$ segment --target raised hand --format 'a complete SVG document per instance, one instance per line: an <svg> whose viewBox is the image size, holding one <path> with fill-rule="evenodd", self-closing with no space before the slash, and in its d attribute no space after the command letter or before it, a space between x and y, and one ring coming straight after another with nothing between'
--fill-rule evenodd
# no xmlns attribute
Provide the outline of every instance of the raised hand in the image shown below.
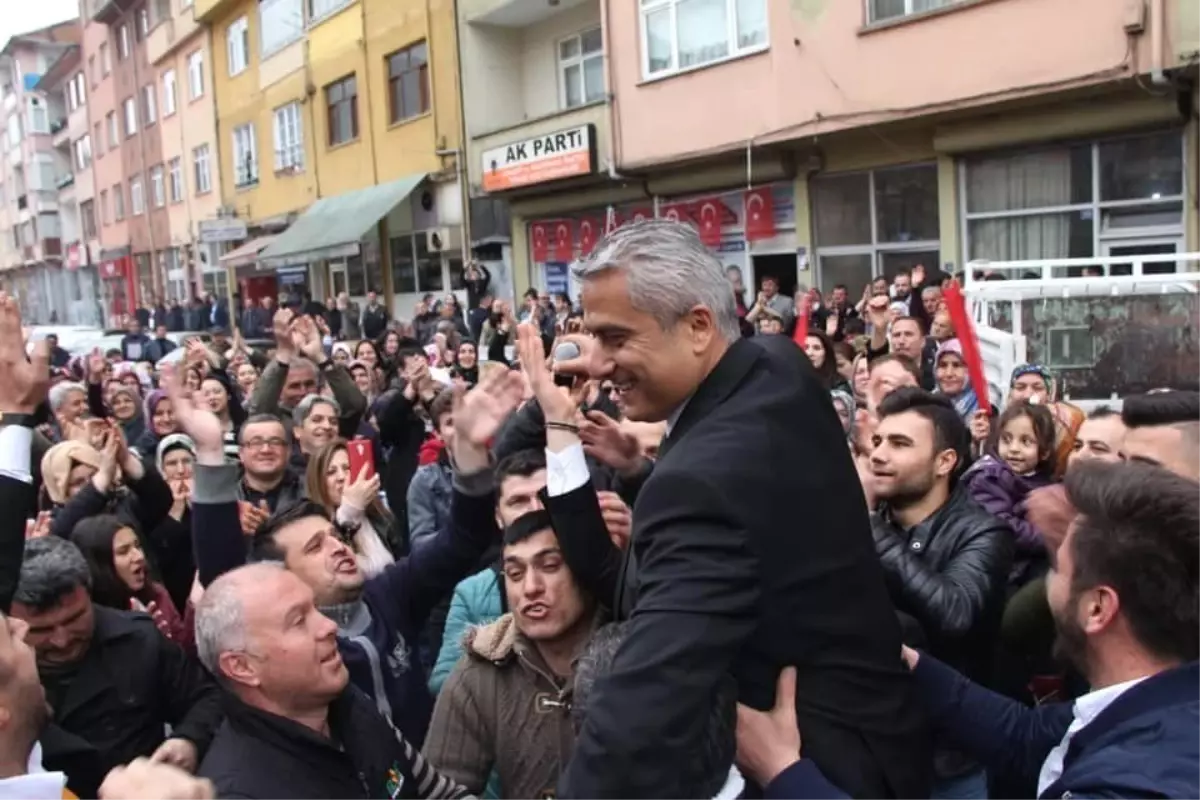
<svg viewBox="0 0 1200 800"><path fill-rule="evenodd" d="M210 800L216 797L215 787L210 780L196 778L184 770L167 763L155 763L145 757L139 757L126 766L118 766L109 772L99 789L98 796L103 800L151 800Z"/></svg>
<svg viewBox="0 0 1200 800"><path fill-rule="evenodd" d="M306 357L315 363L319 363L324 360L324 351L321 333L314 323L311 317L302 316L293 322L293 341L297 349Z"/></svg>
<svg viewBox="0 0 1200 800"><path fill-rule="evenodd" d="M260 501L258 507L244 501L238 501L239 518L243 533L246 537L253 536L258 527L268 520L270 514L269 508L265 501Z"/></svg>
<svg viewBox="0 0 1200 800"><path fill-rule="evenodd" d="M602 516L613 544L619 549L624 550L627 546L632 534L632 513L629 507L619 495L610 491L601 491L597 493Z"/></svg>
<svg viewBox="0 0 1200 800"><path fill-rule="evenodd" d="M838 327L839 319L838 315L835 310L826 317L825 330L826 335L832 338L836 335Z"/></svg>
<svg viewBox="0 0 1200 800"><path fill-rule="evenodd" d="M43 339L36 343L32 355L26 357L19 307L14 299L5 294L0 294L0 412L31 414L45 398L48 390L50 349L47 341Z"/></svg>
<svg viewBox="0 0 1200 800"><path fill-rule="evenodd" d="M26 527L26 539L40 538L49 535L51 530L51 515L49 511L42 511L34 518L27 520Z"/></svg>
<svg viewBox="0 0 1200 800"><path fill-rule="evenodd" d="M276 358L280 363L287 364L295 353L297 349L292 336L292 325L294 314L290 309L280 308L274 315L272 321L273 334L276 344Z"/></svg>
<svg viewBox="0 0 1200 800"><path fill-rule="evenodd" d="M587 413L584 421L579 424L579 436L587 454L625 475L629 475L635 472L641 467L643 459L639 442L634 435L622 430L618 422L602 412L593 410Z"/></svg>
<svg viewBox="0 0 1200 800"><path fill-rule="evenodd" d="M177 371L168 364L164 369L161 383L172 403L172 410L177 424L182 432L186 433L195 443L198 462L213 465L218 465L224 463L224 434L221 423L214 413L206 408L198 407L192 393L180 379Z"/></svg>
<svg viewBox="0 0 1200 800"><path fill-rule="evenodd" d="M87 379L90 384L101 384L108 367L108 363L99 347L95 348L88 356L86 361L87 375Z"/></svg>
<svg viewBox="0 0 1200 800"><path fill-rule="evenodd" d="M485 451L503 423L519 406L523 389L519 375L511 370L498 370L490 373L469 391L456 390L453 407L454 431L454 440L451 444L457 453L459 447Z"/></svg>
<svg viewBox="0 0 1200 800"><path fill-rule="evenodd" d="M365 463L351 483L344 488L342 498L342 503L361 511L367 510L378 497L381 483L380 476L376 473L368 476L371 467Z"/></svg>
<svg viewBox="0 0 1200 800"><path fill-rule="evenodd" d="M521 367L527 378L547 422L574 424L581 397L565 391L554 383L553 376L546 362L544 347L539 331L530 323L523 323L518 326L518 338L517 347Z"/></svg>
<svg viewBox="0 0 1200 800"><path fill-rule="evenodd" d="M121 441L115 434L110 424L106 430L103 447L100 451L100 465L92 480L94 488L102 494L107 494L116 482L120 460Z"/></svg>

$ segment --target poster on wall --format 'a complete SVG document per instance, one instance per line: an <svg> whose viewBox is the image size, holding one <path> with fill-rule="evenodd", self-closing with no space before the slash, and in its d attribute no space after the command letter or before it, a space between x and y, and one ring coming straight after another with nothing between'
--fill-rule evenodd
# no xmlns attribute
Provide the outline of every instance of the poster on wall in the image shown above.
<svg viewBox="0 0 1200 800"><path fill-rule="evenodd" d="M737 268L742 278L742 285L748 288L753 282L753 277L749 269L749 264L746 243L741 236L723 238L714 249L718 258L726 269Z"/></svg>

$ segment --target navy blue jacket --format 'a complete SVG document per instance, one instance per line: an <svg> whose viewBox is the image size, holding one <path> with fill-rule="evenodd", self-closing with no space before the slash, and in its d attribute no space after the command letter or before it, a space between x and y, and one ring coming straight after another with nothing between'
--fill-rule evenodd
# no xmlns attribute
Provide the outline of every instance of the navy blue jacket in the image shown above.
<svg viewBox="0 0 1200 800"><path fill-rule="evenodd" d="M1126 691L1073 737L1064 760L1063 775L1042 793L1042 797L1200 798L1200 663L1192 662L1149 678ZM1061 741L1074 718L1072 703L1047 704L1032 709L981 687L924 652L914 673L933 726L946 733L987 767L1035 785L1046 755Z"/></svg>
<svg viewBox="0 0 1200 800"><path fill-rule="evenodd" d="M455 486L449 527L435 535L426 545L366 582L362 598L370 616L363 628L339 631L339 649L354 685L367 694L414 746L422 746L434 704L414 649L418 636L435 605L452 593L458 582L474 572L485 550L497 539L490 479L485 477L481 482L490 491L466 493L458 482ZM197 465L192 514L196 560L201 582L205 586L221 574L246 562L246 544L238 521L236 500L237 466L232 464L219 467Z"/></svg>

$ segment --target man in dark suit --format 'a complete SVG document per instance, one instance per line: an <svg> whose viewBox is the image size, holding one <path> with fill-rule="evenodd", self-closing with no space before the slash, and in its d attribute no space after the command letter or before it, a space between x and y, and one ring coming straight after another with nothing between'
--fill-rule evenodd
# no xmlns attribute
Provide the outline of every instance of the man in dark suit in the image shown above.
<svg viewBox="0 0 1200 800"><path fill-rule="evenodd" d="M760 709L772 708L777 676L785 665L797 667L796 705L804 752L833 782L857 797L928 797L931 759L928 734L912 681L898 655L902 636L875 552L864 498L832 402L798 347L783 337L741 340L736 309L723 268L689 226L657 219L626 226L605 238L575 270L583 285L584 325L593 336L581 360L593 378L613 381L614 396L630 420L668 422L668 436L636 499L632 546L616 574L618 615L630 623L610 675L601 681L559 788L563 797L679 797L678 766L697 750L717 687L727 673L737 678L741 702ZM521 355L547 420L548 503L590 490L572 404L538 363L533 330L521 326Z"/></svg>

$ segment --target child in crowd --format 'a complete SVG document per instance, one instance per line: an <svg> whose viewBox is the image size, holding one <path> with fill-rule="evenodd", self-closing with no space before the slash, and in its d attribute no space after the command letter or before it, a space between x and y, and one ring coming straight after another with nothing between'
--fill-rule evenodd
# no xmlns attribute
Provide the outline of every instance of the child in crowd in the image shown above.
<svg viewBox="0 0 1200 800"><path fill-rule="evenodd" d="M1055 420L1046 406L1018 402L1009 405L999 417L986 455L974 464L965 475L966 484L972 497L989 512L1009 524L1015 536L1015 556L1009 582L1014 589L1041 575L1047 562L1042 533L1027 519L1025 502L1030 492L1053 481L1055 454Z"/></svg>

